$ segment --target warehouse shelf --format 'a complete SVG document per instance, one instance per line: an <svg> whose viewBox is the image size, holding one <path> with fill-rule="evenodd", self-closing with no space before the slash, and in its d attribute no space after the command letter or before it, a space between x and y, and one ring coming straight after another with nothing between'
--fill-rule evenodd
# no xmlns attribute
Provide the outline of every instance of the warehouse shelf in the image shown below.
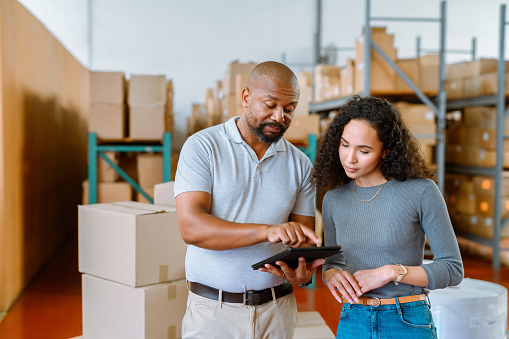
<svg viewBox="0 0 509 339"><path fill-rule="evenodd" d="M439 187L442 193L444 192L445 170L445 144L446 110L446 98L444 89L445 75L445 35L446 13L446 1L440 1L440 16L437 18L427 18L375 17L371 16L371 0L365 0L364 50L364 72L363 85L364 89L361 95L368 96L382 96L389 99L399 98L400 100L404 97L413 101L417 99L429 107L433 112L436 118L437 127L436 142L436 159L437 165L436 174ZM422 91L408 77L384 52L371 38L371 21L396 21L419 22L427 22L438 23L440 27L440 40L438 52L439 56L439 80L438 89L436 97L432 98L429 94ZM371 50L372 48L394 69L396 73L410 88L414 92L410 97L408 94L402 95L399 93L372 93L370 88L371 80ZM316 114L339 109L351 96L330 100L323 102L312 102L310 105L310 113Z"/></svg>
<svg viewBox="0 0 509 339"><path fill-rule="evenodd" d="M107 157L103 152L129 152L142 153L161 152L163 156L163 171L162 182L167 182L171 180L171 134L166 131L163 135L162 143L156 143L152 142L148 143L121 142L99 143L96 132L88 132L88 166L89 204L97 203L97 159L100 158L106 162L111 167L127 182L139 193L143 195L149 202L153 204L153 198L140 187L137 182L130 177L126 172Z"/></svg>
<svg viewBox="0 0 509 339"><path fill-rule="evenodd" d="M458 165L454 166L448 165L446 169L452 173L482 175L494 177L495 181L494 208L494 212L493 216L494 222L493 239L482 238L467 232L457 232L457 235L491 247L493 251L492 258L492 267L495 269L500 269L500 254L501 250L509 250L509 248L501 248L500 242L501 238L501 232L508 222L508 217L503 221L502 210L502 184L504 140L509 138L509 137L504 135L504 119L508 116L507 103L505 77L506 72L505 57L505 39L506 27L508 23L506 20L506 4L500 4L499 29L499 49L497 65L497 93L493 95L462 99L452 100L448 101L447 106L448 110L460 109L468 107L479 106L496 106L496 160L495 167L490 168L463 166Z"/></svg>

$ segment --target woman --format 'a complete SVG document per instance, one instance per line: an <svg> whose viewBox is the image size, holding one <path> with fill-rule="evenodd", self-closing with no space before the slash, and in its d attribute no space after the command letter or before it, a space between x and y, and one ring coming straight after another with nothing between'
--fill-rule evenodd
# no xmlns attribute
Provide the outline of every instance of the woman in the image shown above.
<svg viewBox="0 0 509 339"><path fill-rule="evenodd" d="M341 245L343 253L326 259L323 268L323 279L338 302L343 303L336 338L436 338L436 333L426 296L429 290L457 285L463 280L463 266L458 246L443 198L434 180L434 174L427 166L417 143L403 122L399 113L392 104L385 100L377 98L354 96L343 107L331 123L319 150L313 175L313 179L318 189L328 191L324 198L322 208L326 246ZM426 237L434 255L433 263L423 264L424 246Z"/></svg>

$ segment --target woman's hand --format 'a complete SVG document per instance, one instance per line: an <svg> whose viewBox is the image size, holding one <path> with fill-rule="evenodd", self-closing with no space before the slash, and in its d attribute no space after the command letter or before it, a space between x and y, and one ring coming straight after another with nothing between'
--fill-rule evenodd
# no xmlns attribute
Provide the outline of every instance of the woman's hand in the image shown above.
<svg viewBox="0 0 509 339"><path fill-rule="evenodd" d="M356 271L353 275L359 286L362 293L363 294L374 289L381 287L394 280L395 280L395 272L394 265L386 265L375 269L362 270Z"/></svg>
<svg viewBox="0 0 509 339"><path fill-rule="evenodd" d="M337 269L333 268L328 270L324 273L324 279L329 289L338 302L342 303L342 297L344 297L349 303L358 302L358 297L362 295L361 289L355 277L351 275L348 271L341 271Z"/></svg>

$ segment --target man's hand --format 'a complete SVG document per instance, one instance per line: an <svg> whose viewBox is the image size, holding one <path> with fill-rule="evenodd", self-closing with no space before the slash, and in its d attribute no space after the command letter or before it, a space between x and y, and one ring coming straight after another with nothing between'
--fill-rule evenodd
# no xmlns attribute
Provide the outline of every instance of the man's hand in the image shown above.
<svg viewBox="0 0 509 339"><path fill-rule="evenodd" d="M285 262L281 261L276 261L276 263L280 268L274 266L266 263L265 267L259 268L259 271L271 273L279 277L285 277L289 281L299 285L304 284L310 281L317 268L324 263L324 259L317 259L307 264L304 257L299 257L299 266L293 271Z"/></svg>
<svg viewBox="0 0 509 339"><path fill-rule="evenodd" d="M324 279L329 289L338 302L342 303L342 297L344 297L349 303L358 302L358 297L362 295L361 289L355 277L351 275L348 271L341 271L337 269L333 268L328 270L324 273Z"/></svg>
<svg viewBox="0 0 509 339"><path fill-rule="evenodd" d="M298 222L292 221L268 227L266 235L268 240L272 243L276 243L281 242L292 247L301 247L304 243L316 245L320 243L320 240L313 230L305 226Z"/></svg>

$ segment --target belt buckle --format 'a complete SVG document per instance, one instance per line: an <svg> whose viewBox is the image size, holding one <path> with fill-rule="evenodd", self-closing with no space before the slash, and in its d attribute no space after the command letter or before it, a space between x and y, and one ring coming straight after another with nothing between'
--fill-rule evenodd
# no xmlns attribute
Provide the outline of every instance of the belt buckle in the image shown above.
<svg viewBox="0 0 509 339"><path fill-rule="evenodd" d="M260 300L259 296L261 295L260 291L254 290L249 290L244 293L244 305L258 305L257 301ZM255 301L255 303L252 302Z"/></svg>
<svg viewBox="0 0 509 339"><path fill-rule="evenodd" d="M381 301L380 298L376 297L372 297L371 299L377 300L377 304L375 305L371 305L374 307L378 307L381 305Z"/></svg>

